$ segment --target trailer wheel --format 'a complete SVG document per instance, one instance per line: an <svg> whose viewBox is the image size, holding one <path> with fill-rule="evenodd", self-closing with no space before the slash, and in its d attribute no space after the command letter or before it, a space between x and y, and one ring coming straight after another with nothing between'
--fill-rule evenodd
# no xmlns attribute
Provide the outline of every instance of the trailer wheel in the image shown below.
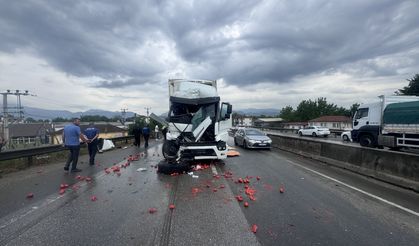
<svg viewBox="0 0 419 246"><path fill-rule="evenodd" d="M360 138L359 142L361 146L368 147L374 147L374 140L372 136L370 135L362 135Z"/></svg>

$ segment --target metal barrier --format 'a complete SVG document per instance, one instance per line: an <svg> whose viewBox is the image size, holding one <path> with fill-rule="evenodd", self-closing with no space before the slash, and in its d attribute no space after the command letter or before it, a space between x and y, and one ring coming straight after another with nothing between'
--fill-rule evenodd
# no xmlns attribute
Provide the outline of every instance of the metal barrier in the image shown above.
<svg viewBox="0 0 419 246"><path fill-rule="evenodd" d="M32 163L32 157L35 156L47 154L62 151L66 149L63 145L49 145L51 146L40 147L30 148L10 151L0 152L0 161L10 160L28 157L28 164ZM133 139L134 136L130 135L129 136L110 138L108 139L113 141L114 142L123 142L128 143L128 140Z"/></svg>

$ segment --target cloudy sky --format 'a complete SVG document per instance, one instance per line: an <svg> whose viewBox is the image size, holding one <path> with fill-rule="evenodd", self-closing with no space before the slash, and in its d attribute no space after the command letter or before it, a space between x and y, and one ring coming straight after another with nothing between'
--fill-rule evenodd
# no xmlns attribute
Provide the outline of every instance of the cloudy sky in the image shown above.
<svg viewBox="0 0 419 246"><path fill-rule="evenodd" d="M146 107L151 107L153 112L160 113L167 111L168 103L167 78L219 79L219 91L223 99L232 103L236 109L253 108L281 108L287 105L296 106L301 100L327 96L328 101L347 107L356 102L363 102L382 94L389 94L406 85L408 79L419 73L419 1L415 0L308 0L304 1L280 0L222 0L204 1L182 0L66 1L23 0L19 1L0 0L0 92L9 89L26 89L38 96L22 98L24 106L75 111L91 109L119 110L125 108L144 115Z"/></svg>

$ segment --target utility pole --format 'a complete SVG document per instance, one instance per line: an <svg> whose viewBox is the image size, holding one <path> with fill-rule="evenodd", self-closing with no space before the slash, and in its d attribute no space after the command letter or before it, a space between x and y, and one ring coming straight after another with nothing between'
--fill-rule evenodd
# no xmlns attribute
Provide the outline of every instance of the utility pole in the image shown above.
<svg viewBox="0 0 419 246"><path fill-rule="evenodd" d="M146 119L146 123L149 124L149 110L151 110L151 107L147 107L143 108L146 109L146 113L147 117Z"/></svg>
<svg viewBox="0 0 419 246"><path fill-rule="evenodd" d="M124 125L125 125L126 117L126 113L128 109L126 108L122 108L124 109L121 109L122 118L122 122L120 122Z"/></svg>
<svg viewBox="0 0 419 246"><path fill-rule="evenodd" d="M8 95L13 95L17 96L17 105L16 109L18 110L17 112L19 116L19 120L23 120L23 108L21 104L21 101L20 96L26 96L30 95L27 89L23 92L20 92L20 90L15 90L15 93L10 90L6 90L6 92L4 92L0 93L3 97L3 139L7 141L9 140L9 129L8 125L9 121L9 113L8 109L11 109L11 107L8 107L8 103L7 98Z"/></svg>

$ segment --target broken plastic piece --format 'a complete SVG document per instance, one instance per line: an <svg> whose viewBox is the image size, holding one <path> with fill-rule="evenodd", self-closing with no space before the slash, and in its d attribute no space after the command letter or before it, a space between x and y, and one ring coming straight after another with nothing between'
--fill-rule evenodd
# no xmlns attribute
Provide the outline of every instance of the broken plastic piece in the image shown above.
<svg viewBox="0 0 419 246"><path fill-rule="evenodd" d="M192 175L192 178L199 178L199 176L197 175Z"/></svg>
<svg viewBox="0 0 419 246"><path fill-rule="evenodd" d="M253 224L251 229L253 233L256 233L258 228L259 227L255 224Z"/></svg>
<svg viewBox="0 0 419 246"><path fill-rule="evenodd" d="M229 150L228 152L227 150L227 157L233 157L240 156L240 153L237 151L233 150Z"/></svg>
<svg viewBox="0 0 419 246"><path fill-rule="evenodd" d="M147 168L139 168L138 167L137 172L142 172L147 171Z"/></svg>
<svg viewBox="0 0 419 246"><path fill-rule="evenodd" d="M28 193L26 197L26 198L30 199L34 197L34 194L32 193Z"/></svg>

